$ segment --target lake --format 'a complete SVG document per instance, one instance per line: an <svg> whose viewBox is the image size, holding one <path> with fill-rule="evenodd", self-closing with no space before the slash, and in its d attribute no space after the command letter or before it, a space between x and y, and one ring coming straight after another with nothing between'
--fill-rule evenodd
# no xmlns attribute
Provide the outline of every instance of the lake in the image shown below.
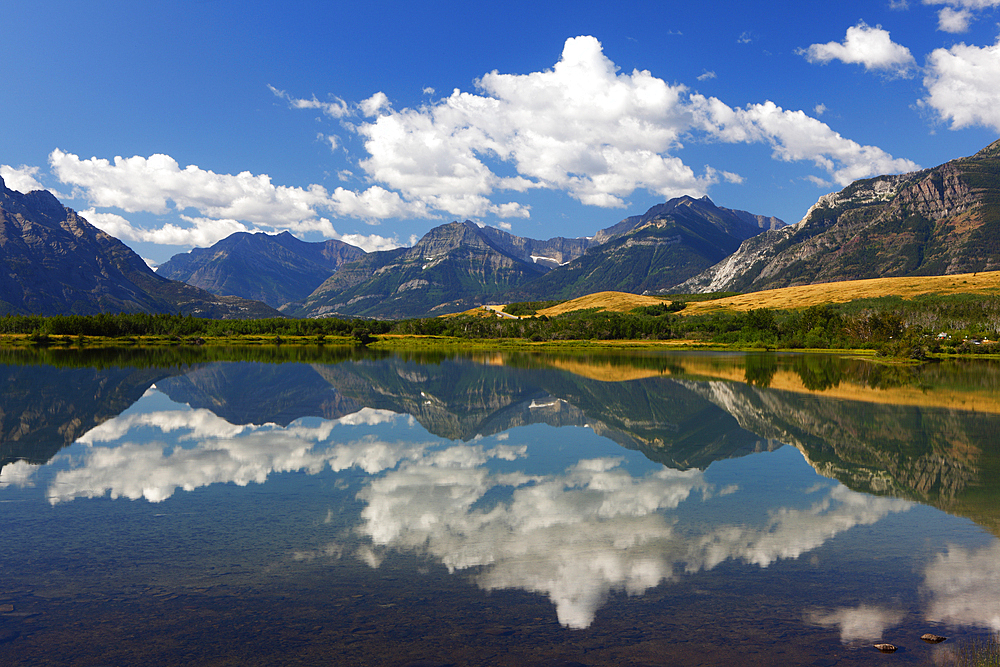
<svg viewBox="0 0 1000 667"><path fill-rule="evenodd" d="M1000 364L990 361L945 361L912 368L822 355L624 352L554 355L502 352L398 355L339 350L283 351L6 351L0 358L0 665L152 665L820 665L949 664L962 645L1000 632ZM920 639L925 632L949 638L935 646ZM890 656L872 647L882 641L898 647Z"/></svg>

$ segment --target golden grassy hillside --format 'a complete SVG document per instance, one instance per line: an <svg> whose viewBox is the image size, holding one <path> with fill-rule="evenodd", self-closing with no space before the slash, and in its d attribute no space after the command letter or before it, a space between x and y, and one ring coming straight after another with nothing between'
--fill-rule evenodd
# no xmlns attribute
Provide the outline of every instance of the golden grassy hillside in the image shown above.
<svg viewBox="0 0 1000 667"><path fill-rule="evenodd" d="M710 301L689 303L685 311L701 313L721 308L733 310L748 310L754 308L793 309L829 303L843 303L858 299L897 296L908 299L925 294L1000 294L1000 271L972 274L960 274L945 276L885 278L807 285L757 292Z"/></svg>
<svg viewBox="0 0 1000 667"><path fill-rule="evenodd" d="M640 306L652 305L665 302L663 298L619 292L613 292L607 291L584 296L538 311L539 316L543 314L550 317L577 310L596 308L603 310L619 312L625 312Z"/></svg>
<svg viewBox="0 0 1000 667"><path fill-rule="evenodd" d="M751 293L709 301L690 302L680 314L702 314L722 309L731 310L746 310L759 308L794 309L830 303L843 303L858 299L891 296L910 298L929 293L945 294L962 293L1000 295L1000 271L972 274L960 274L944 276L885 278L805 285ZM639 306L651 305L662 302L663 298L616 292L601 292L569 301L538 312L550 316L572 311L595 308L623 313Z"/></svg>

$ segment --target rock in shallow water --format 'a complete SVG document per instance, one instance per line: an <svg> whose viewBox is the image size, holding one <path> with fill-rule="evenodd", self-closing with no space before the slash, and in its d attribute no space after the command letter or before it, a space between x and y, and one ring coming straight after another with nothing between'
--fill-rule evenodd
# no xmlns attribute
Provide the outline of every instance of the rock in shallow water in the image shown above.
<svg viewBox="0 0 1000 667"><path fill-rule="evenodd" d="M940 643L946 641L947 638L929 633L927 633L923 635L922 634L921 639L929 643L935 644Z"/></svg>
<svg viewBox="0 0 1000 667"><path fill-rule="evenodd" d="M885 643L880 643L873 646L880 651L884 653L889 653L897 651L897 647L891 644Z"/></svg>

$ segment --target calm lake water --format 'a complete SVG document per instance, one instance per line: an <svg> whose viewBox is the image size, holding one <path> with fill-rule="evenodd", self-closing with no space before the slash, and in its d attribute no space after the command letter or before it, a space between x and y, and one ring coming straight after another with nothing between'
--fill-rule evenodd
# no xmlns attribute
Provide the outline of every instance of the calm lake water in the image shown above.
<svg viewBox="0 0 1000 667"><path fill-rule="evenodd" d="M406 357L320 350L292 352L215 353L6 353L0 361L0 665L822 665L947 664L962 643L1000 630L1000 366L990 362L944 362L910 369L826 356L657 353L556 356L498 353ZM899 647L891 656L872 648L881 640ZM950 638L934 646L920 640L929 632Z"/></svg>

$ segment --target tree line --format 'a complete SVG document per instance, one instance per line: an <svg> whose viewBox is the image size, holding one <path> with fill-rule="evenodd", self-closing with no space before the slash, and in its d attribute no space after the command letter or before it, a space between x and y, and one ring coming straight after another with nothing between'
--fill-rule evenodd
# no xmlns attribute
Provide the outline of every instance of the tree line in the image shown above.
<svg viewBox="0 0 1000 667"><path fill-rule="evenodd" d="M26 334L38 345L81 342L88 338L166 337L179 343L202 337L264 337L280 344L282 337L309 337L321 344L327 336L346 337L364 345L386 334L448 337L480 340L519 339L530 341L691 339L718 344L763 349L877 349L889 355L919 358L933 352L999 352L996 341L1000 327L1000 297L974 297L958 295L906 300L893 297L794 310L754 309L743 312L723 311L702 315L682 315L683 302L646 306L622 313L595 309L575 311L552 317L537 315L537 304L513 304L515 311L535 314L517 319L472 315L395 320L309 319L214 320L180 315L136 313L52 316L7 315L0 317L0 335Z"/></svg>

